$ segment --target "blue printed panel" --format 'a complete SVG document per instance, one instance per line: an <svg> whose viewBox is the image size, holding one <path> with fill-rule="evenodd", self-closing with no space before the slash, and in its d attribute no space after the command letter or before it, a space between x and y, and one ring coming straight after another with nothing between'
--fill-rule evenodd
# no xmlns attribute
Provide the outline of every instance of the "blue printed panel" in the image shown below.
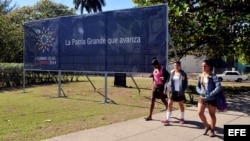
<svg viewBox="0 0 250 141"><path fill-rule="evenodd" d="M106 46L105 35L105 16L104 12L99 14L94 14L66 17L61 18L60 23L60 42L62 43L60 46L60 55L62 59L60 61L61 69L65 70L73 70L96 71L105 71L105 50Z"/></svg>
<svg viewBox="0 0 250 141"><path fill-rule="evenodd" d="M166 40L167 36L167 7L163 6L155 6L144 8L131 9L127 10L123 10L112 12L107 13L107 34L108 39L107 58L107 71L124 72L149 72L152 70L151 61L151 57L156 57L160 60L162 64L166 64L166 58L167 44Z"/></svg>
<svg viewBox="0 0 250 141"><path fill-rule="evenodd" d="M166 65L167 51L167 5L158 5L149 7L129 9L114 11L104 12L96 14L89 14L74 16L62 17L55 19L50 19L42 21L38 21L25 24L25 68L55 69L68 70L96 71L101 72L105 71L110 72L152 72L151 59L153 57L157 57L162 64Z"/></svg>
<svg viewBox="0 0 250 141"><path fill-rule="evenodd" d="M59 36L59 20L61 19L49 19L51 20L37 21L26 23L24 25L24 36L25 40L24 57L24 68L29 69L34 69L51 70L55 70L59 69L59 56L58 52Z"/></svg>

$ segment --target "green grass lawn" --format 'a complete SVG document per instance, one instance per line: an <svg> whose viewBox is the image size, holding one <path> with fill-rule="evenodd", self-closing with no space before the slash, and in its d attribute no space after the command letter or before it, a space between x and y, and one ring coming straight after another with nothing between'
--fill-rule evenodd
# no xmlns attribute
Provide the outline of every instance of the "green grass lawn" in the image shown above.
<svg viewBox="0 0 250 141"><path fill-rule="evenodd" d="M114 87L114 82L113 77L108 77L108 84L107 95L108 99L105 104L104 94L104 77L91 76L89 77L93 83L96 89L93 87L86 77L81 76L78 82L70 82L62 84L62 88L67 97L58 97L58 84L52 84L25 87L25 93L22 88L18 89L6 89L0 91L0 140L7 141L36 141L78 131L102 126L131 119L146 117L149 111L151 91L152 79L149 78L135 77L135 80L140 89L140 93L131 78L127 77L127 88L121 87ZM154 113L160 113L164 107L159 99L155 105ZM177 104L174 104L174 109L178 108ZM196 83L190 83L190 85L194 85ZM187 104L186 106L191 106L191 104ZM238 87L235 83L234 87Z"/></svg>
<svg viewBox="0 0 250 141"><path fill-rule="evenodd" d="M9 141L26 141L39 140L61 135L64 134L101 126L127 120L145 116L148 114L150 101L151 87L151 79L142 78L138 79L135 78L136 82L140 89L140 94L131 78L127 77L127 88L121 87L114 87L114 83L113 77L108 77L107 102L104 98L104 77L90 77L96 89L96 91L86 77L82 76L79 82L62 83L62 88L67 97L58 97L58 84L53 84L34 86L25 88L25 94L23 88L15 89L1 90L0 99L1 100L0 105L0 140ZM159 112L164 106L158 101L155 108L155 112Z"/></svg>

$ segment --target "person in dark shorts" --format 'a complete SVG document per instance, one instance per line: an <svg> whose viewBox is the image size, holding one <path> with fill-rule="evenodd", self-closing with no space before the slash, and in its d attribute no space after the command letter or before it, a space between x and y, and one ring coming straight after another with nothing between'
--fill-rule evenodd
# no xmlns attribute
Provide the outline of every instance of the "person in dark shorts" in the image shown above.
<svg viewBox="0 0 250 141"><path fill-rule="evenodd" d="M166 114L166 118L161 122L167 125L170 123L170 118L171 118L173 102L178 102L179 104L180 109L181 113L180 120L179 119L180 124L184 124L184 112L185 110L184 103L186 100L185 95L185 91L188 85L187 75L181 68L181 63L180 61L176 61L175 63L174 61L174 68L171 72L170 78L168 84L168 106Z"/></svg>
<svg viewBox="0 0 250 141"><path fill-rule="evenodd" d="M167 109L167 95L165 93L167 88L165 84L167 84L169 77L170 74L169 73L165 68L166 67L161 66L159 62L156 58L152 58L152 65L154 69L153 68L153 73L149 76L153 78L153 84L151 100L150 110L149 115L144 119L147 121L152 120L152 115L155 104L156 99L161 99L161 100Z"/></svg>
<svg viewBox="0 0 250 141"><path fill-rule="evenodd" d="M212 137L216 136L215 135L214 131L216 123L216 105L217 107L216 98L216 94L217 94L222 90L221 83L216 75L212 73L213 69L214 66L212 61L210 60L204 60L202 63L202 73L199 75L198 80L196 86L196 90L197 92L200 96L198 100L198 114L201 120L205 127L205 132L202 134L206 135L210 130L210 132L209 136ZM208 123L205 114L204 115L206 107L208 108L209 116L210 114L210 119L211 123L209 125Z"/></svg>

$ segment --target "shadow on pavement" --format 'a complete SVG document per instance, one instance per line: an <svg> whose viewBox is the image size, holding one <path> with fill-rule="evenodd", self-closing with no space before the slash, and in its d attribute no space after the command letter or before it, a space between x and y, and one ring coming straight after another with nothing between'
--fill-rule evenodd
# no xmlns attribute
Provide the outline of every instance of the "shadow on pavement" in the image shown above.
<svg viewBox="0 0 250 141"><path fill-rule="evenodd" d="M248 92L246 92L231 96L230 98L227 98L228 107L227 110L235 111L239 111L244 113L248 115L250 115L250 91Z"/></svg>

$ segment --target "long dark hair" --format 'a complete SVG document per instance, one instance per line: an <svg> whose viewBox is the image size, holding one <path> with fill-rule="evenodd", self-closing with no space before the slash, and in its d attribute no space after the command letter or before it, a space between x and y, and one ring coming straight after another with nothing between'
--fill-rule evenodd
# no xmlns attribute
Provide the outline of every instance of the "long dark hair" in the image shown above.
<svg viewBox="0 0 250 141"><path fill-rule="evenodd" d="M207 59L202 62L205 63L210 67L210 71L212 72L214 68L214 63L211 59Z"/></svg>
<svg viewBox="0 0 250 141"><path fill-rule="evenodd" d="M177 59L174 63L179 65L180 66L181 66L181 62L178 60Z"/></svg>

